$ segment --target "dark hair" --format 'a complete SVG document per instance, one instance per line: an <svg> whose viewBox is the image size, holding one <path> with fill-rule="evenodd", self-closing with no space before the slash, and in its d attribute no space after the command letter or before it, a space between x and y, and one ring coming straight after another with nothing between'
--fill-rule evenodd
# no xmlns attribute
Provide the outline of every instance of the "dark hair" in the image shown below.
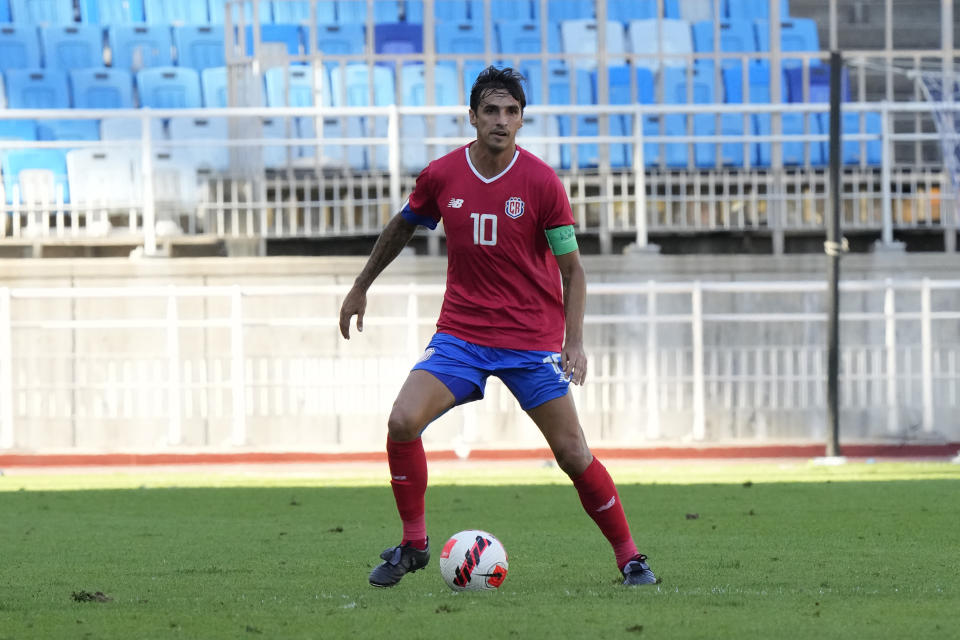
<svg viewBox="0 0 960 640"><path fill-rule="evenodd" d="M505 91L519 102L521 111L525 108L526 100L522 84L525 80L522 74L509 67L501 69L491 65L482 71L478 76L470 92L470 109L477 112L481 99L491 92L501 90Z"/></svg>

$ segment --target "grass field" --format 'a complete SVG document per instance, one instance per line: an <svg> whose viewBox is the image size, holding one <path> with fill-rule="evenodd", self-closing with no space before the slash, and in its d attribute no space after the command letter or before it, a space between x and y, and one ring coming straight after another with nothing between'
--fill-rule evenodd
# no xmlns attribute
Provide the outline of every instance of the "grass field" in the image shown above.
<svg viewBox="0 0 960 640"><path fill-rule="evenodd" d="M0 476L0 639L69 638L790 638L954 638L960 636L960 466L943 463L861 463L832 468L799 463L610 463L636 537L662 582L656 586L631 589L620 587L610 548L580 507L576 493L555 468L526 465L433 469L426 501L435 557L428 568L389 590L372 589L365 580L380 551L397 541L399 527L388 485L367 473L145 472L21 475ZM444 537L464 528L485 528L501 538L510 556L510 574L498 593L453 594L441 581L437 560Z"/></svg>

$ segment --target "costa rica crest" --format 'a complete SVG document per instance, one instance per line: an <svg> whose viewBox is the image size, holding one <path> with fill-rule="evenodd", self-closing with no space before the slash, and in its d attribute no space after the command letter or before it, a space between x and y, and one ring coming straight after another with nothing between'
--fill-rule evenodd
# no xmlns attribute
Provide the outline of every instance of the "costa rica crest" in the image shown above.
<svg viewBox="0 0 960 640"><path fill-rule="evenodd" d="M505 212L507 216L514 219L518 218L524 213L525 203L520 197L510 197L505 204Z"/></svg>

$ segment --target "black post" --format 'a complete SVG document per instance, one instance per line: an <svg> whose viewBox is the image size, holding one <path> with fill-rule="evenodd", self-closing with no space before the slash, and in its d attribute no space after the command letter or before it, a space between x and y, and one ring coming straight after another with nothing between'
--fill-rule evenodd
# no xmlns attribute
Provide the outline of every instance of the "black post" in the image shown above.
<svg viewBox="0 0 960 640"><path fill-rule="evenodd" d="M831 201L826 211L826 237L825 248L828 258L828 300L827 319L828 347L827 412L829 433L826 448L826 457L840 456L838 394L839 372L839 276L840 258L844 248L840 229L841 199L840 167L842 162L841 151L841 92L842 58L840 52L832 51L830 57L831 70L830 75L829 172L829 181Z"/></svg>

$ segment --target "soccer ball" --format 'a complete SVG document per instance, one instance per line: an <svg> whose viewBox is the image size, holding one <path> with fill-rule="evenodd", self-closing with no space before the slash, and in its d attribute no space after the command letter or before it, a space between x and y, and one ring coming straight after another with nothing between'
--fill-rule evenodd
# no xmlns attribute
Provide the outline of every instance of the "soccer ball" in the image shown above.
<svg viewBox="0 0 960 640"><path fill-rule="evenodd" d="M480 530L466 530L455 534L447 541L442 550L439 563L442 577L448 586L454 591L477 590L489 590L499 588L507 575L508 567L507 553L499 540L490 533Z"/></svg>

